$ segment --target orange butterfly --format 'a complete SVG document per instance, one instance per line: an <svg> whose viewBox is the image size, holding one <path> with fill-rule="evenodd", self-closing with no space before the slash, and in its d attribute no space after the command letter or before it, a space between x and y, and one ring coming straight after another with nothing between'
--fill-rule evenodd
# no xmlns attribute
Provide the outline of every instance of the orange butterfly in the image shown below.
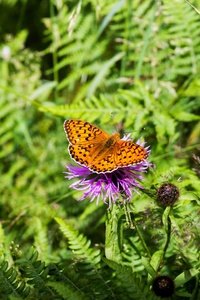
<svg viewBox="0 0 200 300"><path fill-rule="evenodd" d="M82 120L71 119L64 122L64 129L70 144L69 145L69 152L72 159L78 163L87 167L92 171L98 173L102 173L111 172L116 169L134 164L139 163L145 159L148 155L146 150L141 146L132 142L120 140L120 134L116 133L112 135L108 135L106 132L94 125Z"/></svg>

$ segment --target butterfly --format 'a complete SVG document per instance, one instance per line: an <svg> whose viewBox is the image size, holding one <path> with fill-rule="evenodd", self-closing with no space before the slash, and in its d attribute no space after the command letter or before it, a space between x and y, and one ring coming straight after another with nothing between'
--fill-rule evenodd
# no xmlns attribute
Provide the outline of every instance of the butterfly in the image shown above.
<svg viewBox="0 0 200 300"><path fill-rule="evenodd" d="M64 122L64 129L66 133L69 144L69 152L72 159L79 164L83 165L89 168L92 172L99 173L104 173L111 172L121 167L125 167L134 164L142 162L148 155L146 150L141 146L132 142L128 141L120 140L120 134L116 133L112 135L109 135L104 131L96 126L85 121L73 119L69 119Z"/></svg>

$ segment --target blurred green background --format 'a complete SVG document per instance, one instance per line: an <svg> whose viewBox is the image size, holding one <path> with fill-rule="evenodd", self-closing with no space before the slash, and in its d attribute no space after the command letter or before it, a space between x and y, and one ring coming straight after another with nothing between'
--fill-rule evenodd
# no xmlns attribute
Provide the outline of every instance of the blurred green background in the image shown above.
<svg viewBox="0 0 200 300"><path fill-rule="evenodd" d="M67 188L72 183L64 178L65 164L71 162L67 148L67 142L63 127L64 120L70 118L81 119L95 124L111 134L115 129L111 115L113 111L114 122L121 133L131 132L135 141L141 136L153 150L150 157L154 169L146 177L145 188L152 189L165 180L176 182L180 178L178 185L183 192L188 190L199 195L200 191L199 176L200 114L200 15L186 1L112 0L101 1L87 0L83 1L45 0L40 1L16 0L1 0L0 5L0 114L1 121L0 134L0 169L1 173L0 192L0 217L1 233L0 242L3 246L0 252L5 254L8 260L12 258L8 247L12 241L19 244L21 250L27 251L33 244L39 252L40 257L47 262L56 261L65 251L65 243L53 217L58 217L73 225L92 240L92 245L104 243L104 225L106 208L104 204L89 203L90 198L80 202L75 202L82 194ZM138 208L138 212L147 207L152 199L146 195L143 207ZM194 0L190 3L200 10L200 2ZM132 132L143 127L147 127L144 132ZM135 196L136 203L141 203L140 197Z"/></svg>

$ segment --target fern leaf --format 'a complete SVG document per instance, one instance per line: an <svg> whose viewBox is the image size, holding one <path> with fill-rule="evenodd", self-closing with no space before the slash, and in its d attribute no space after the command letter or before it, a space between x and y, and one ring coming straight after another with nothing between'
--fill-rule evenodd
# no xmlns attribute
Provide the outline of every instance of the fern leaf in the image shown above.
<svg viewBox="0 0 200 300"><path fill-rule="evenodd" d="M148 284L147 283L138 279L134 273L133 273L131 268L126 266L124 266L113 261L107 259L103 259L109 267L116 271L115 272L121 286L128 291L130 299L139 300L148 300L156 298L149 290L149 289L146 285Z"/></svg>
<svg viewBox="0 0 200 300"><path fill-rule="evenodd" d="M45 267L45 263L38 260L38 252L31 248L26 256L15 261L18 265L21 270L25 273L25 278L29 278L28 283L34 285L35 291L40 295L50 296L54 295L54 291L49 287L45 285L48 280L49 268Z"/></svg>
<svg viewBox="0 0 200 300"><path fill-rule="evenodd" d="M30 287L26 285L27 284L23 281L19 281L17 278L18 274L16 270L13 268L8 268L8 262L3 259L3 257L2 256L0 263L0 289L1 295L12 295L21 299L22 298L24 298L28 296L30 292Z"/></svg>
<svg viewBox="0 0 200 300"><path fill-rule="evenodd" d="M91 242L88 240L81 234L77 231L73 229L71 225L67 224L62 220L58 218L54 218L60 226L60 228L63 233L68 239L69 243L69 247L73 250L75 254L83 258L91 264L95 268L99 266L99 263L101 259L100 250L93 250L90 246Z"/></svg>
<svg viewBox="0 0 200 300"><path fill-rule="evenodd" d="M40 219L41 218L35 218L34 229L35 227L35 241L37 249L39 249L40 250L42 259L48 262L48 248L47 231L46 233L47 229L44 225L43 227L43 225Z"/></svg>
<svg viewBox="0 0 200 300"><path fill-rule="evenodd" d="M64 299L73 300L91 300L91 297L88 296L84 293L80 291L75 290L75 289L70 286L67 286L61 283L57 282L49 282L48 285L49 286L55 289L58 294L62 296L63 296Z"/></svg>
<svg viewBox="0 0 200 300"><path fill-rule="evenodd" d="M113 65L124 56L125 53L119 53L113 57L108 61L103 64L99 72L94 78L89 88L87 96L90 98L95 92L96 88L98 87L102 80L108 72L112 65Z"/></svg>

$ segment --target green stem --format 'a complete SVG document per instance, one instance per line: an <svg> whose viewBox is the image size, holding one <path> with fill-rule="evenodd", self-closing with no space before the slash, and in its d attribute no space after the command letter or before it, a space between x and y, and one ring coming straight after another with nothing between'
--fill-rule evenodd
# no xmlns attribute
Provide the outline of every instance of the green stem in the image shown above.
<svg viewBox="0 0 200 300"><path fill-rule="evenodd" d="M15 95L22 98L27 101L28 101L32 104L38 107L42 107L42 105L36 101L34 100L32 100L29 98L11 89L6 86L4 86L0 85L0 89L1 87L2 89Z"/></svg>
<svg viewBox="0 0 200 300"><path fill-rule="evenodd" d="M169 245L171 236L171 221L169 215L171 211L171 207L170 207L166 216L165 217L167 220L166 230L167 234L167 240L163 251L163 255L158 268L158 271L162 268L164 259L166 254L167 249Z"/></svg>
<svg viewBox="0 0 200 300"><path fill-rule="evenodd" d="M151 259L151 255L149 250L141 233L138 226L134 220L133 219L133 223L137 232L138 235L145 250L149 258Z"/></svg>
<svg viewBox="0 0 200 300"><path fill-rule="evenodd" d="M139 228L137 224L133 218L131 218L130 211L127 209L125 213L128 224L130 224L130 228L135 228L138 235L143 246L143 247L145 250L149 258L151 259L151 255L149 250L145 242L145 240L144 240Z"/></svg>
<svg viewBox="0 0 200 300"><path fill-rule="evenodd" d="M105 254L106 258L117 262L121 261L121 234L121 229L122 231L121 224L120 220L119 222L120 216L121 216L119 207L116 205L114 203L108 211L107 210L106 221L105 243Z"/></svg>

